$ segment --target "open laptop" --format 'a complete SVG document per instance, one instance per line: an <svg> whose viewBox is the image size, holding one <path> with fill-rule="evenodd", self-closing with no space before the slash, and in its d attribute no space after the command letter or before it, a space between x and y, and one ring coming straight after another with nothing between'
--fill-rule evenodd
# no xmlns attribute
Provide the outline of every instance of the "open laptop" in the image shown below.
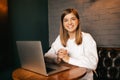
<svg viewBox="0 0 120 80"><path fill-rule="evenodd" d="M57 65L50 63L52 64L47 65L45 62L43 53L41 41L16 41L18 51L21 64L21 67L28 70L38 73L39 73L46 76L56 73L69 69L69 67Z"/></svg>

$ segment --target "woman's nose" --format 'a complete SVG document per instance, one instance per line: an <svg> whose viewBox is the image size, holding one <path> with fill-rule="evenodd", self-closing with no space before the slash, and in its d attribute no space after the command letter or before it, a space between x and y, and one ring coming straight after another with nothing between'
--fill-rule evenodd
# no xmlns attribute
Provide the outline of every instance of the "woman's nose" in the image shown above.
<svg viewBox="0 0 120 80"><path fill-rule="evenodd" d="M73 22L70 20L69 19L68 24L71 24Z"/></svg>

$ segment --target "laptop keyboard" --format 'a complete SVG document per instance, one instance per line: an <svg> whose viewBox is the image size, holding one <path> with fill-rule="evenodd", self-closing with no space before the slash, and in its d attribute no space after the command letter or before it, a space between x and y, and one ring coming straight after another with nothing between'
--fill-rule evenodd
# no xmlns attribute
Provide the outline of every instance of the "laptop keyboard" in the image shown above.
<svg viewBox="0 0 120 80"><path fill-rule="evenodd" d="M54 70L56 69L48 68L49 67L46 68L47 72L55 71Z"/></svg>

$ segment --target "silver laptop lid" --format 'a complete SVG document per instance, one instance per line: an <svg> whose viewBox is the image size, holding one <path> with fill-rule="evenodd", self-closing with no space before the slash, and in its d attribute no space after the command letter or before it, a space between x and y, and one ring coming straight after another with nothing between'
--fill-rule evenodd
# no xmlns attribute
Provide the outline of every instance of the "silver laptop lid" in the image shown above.
<svg viewBox="0 0 120 80"><path fill-rule="evenodd" d="M41 41L16 41L19 55L22 68L30 70L41 74L46 75L46 68L44 59L43 54L42 48Z"/></svg>

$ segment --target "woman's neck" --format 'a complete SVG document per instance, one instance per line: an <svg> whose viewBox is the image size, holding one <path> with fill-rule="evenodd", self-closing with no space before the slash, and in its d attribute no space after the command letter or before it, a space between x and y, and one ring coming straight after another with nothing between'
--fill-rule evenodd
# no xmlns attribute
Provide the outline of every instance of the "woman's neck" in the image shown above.
<svg viewBox="0 0 120 80"><path fill-rule="evenodd" d="M75 37L75 33L69 33L69 37L70 39L74 39Z"/></svg>

